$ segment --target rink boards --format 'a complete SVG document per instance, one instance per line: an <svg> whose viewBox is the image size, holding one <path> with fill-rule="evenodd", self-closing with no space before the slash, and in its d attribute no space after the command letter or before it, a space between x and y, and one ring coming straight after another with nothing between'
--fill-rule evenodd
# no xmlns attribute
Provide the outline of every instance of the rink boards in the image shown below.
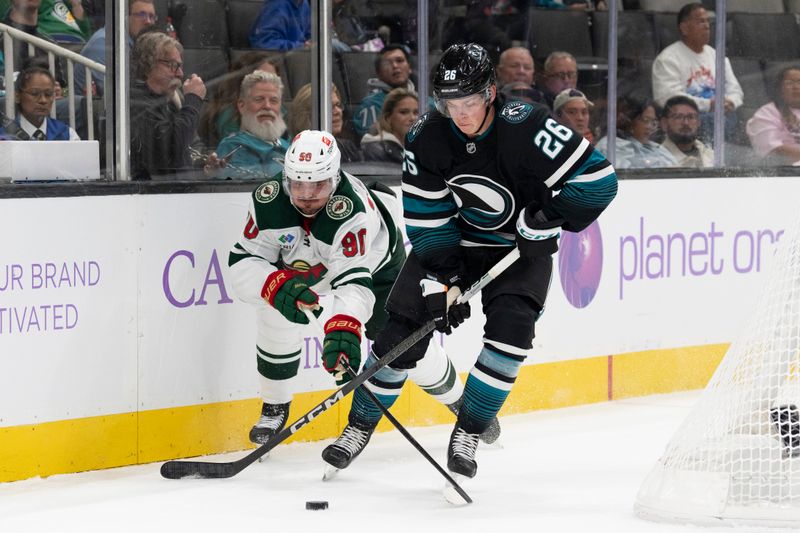
<svg viewBox="0 0 800 533"><path fill-rule="evenodd" d="M244 224L248 193L210 193L200 194L104 196L0 200L0 336L0 482L248 448L247 431L258 414L254 314L247 305L237 301L228 278L227 253ZM621 181L618 198L596 224L581 234L565 234L556 262L547 308L539 322L533 350L504 409L504 414L703 387L738 330L747 326L750 310L783 232L794 226L800 180L789 178L716 178ZM291 418L297 417L324 398L334 385L320 365L321 340L309 329L303 352ZM468 371L481 346L481 309L476 301L471 322L443 342L461 373ZM410 384L395 409L400 419L418 425L451 422L450 414ZM297 434L300 440L327 438L338 432L346 418L349 398Z"/></svg>

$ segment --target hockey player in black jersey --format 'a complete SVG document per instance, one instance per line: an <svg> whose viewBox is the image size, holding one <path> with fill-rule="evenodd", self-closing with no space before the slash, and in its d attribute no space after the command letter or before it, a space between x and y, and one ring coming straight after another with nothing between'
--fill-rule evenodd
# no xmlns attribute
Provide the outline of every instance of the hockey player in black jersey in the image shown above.
<svg viewBox="0 0 800 533"><path fill-rule="evenodd" d="M454 473L473 478L477 471L475 456L478 441L504 403L532 346L534 325L543 310L551 276L553 255L557 250L561 230L580 232L599 216L616 195L617 181L613 166L580 135L555 121L546 108L517 101L499 102L492 64L485 49L475 44L456 44L447 49L439 63L433 85L437 110L423 115L407 134L402 182L404 218L412 250L385 304L391 320L376 339L366 367L432 317L438 330L447 333L470 316L468 305L447 305L447 294L468 287L516 245L522 257L482 291L482 309L486 318L482 349L468 377L463 398L448 449L448 468ZM407 372L425 353L426 338L378 373L367 384L388 408L396 400ZM349 423L373 428L382 415L360 389L355 390Z"/></svg>

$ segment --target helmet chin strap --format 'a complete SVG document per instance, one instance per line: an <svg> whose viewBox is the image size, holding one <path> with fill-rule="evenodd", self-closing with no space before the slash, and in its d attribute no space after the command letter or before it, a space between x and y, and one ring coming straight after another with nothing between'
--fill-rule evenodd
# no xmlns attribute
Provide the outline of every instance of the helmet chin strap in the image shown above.
<svg viewBox="0 0 800 533"><path fill-rule="evenodd" d="M488 118L489 110L492 104L492 102L490 102L485 108L485 112L484 117L482 121L476 131L469 135L471 137L477 136L478 134L481 130L485 123L487 118Z"/></svg>

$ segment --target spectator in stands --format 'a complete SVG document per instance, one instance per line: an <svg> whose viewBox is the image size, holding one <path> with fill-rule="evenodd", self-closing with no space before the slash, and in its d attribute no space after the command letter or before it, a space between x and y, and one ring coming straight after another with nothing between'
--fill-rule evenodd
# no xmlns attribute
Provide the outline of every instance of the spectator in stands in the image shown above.
<svg viewBox="0 0 800 533"><path fill-rule="evenodd" d="M695 100L685 95L672 96L667 100L663 109L660 121L662 129L667 136L662 144L674 157L679 167L689 167L700 168L713 166L714 162L713 150L698 139L698 133L700 125L700 113L699 108Z"/></svg>
<svg viewBox="0 0 800 533"><path fill-rule="evenodd" d="M3 22L4 23L14 28L36 37L45 38L39 31L38 26L38 12L41 4L40 0L12 0L10 8ZM37 50L32 56L29 52L27 45L18 40L13 40L13 63L15 72L19 72L26 59L35 56L43 56L44 52ZM58 85L57 90L60 94L60 82L63 81L62 76L59 74L56 81ZM6 85L11 85L9 80Z"/></svg>
<svg viewBox="0 0 800 533"><path fill-rule="evenodd" d="M61 43L84 43L91 33L91 22L85 11L81 0L38 0L31 2L16 0L0 0L0 13L7 14L16 5L20 6L24 5L25 10L35 7L37 12L37 20L34 26L38 27L38 33L41 37Z"/></svg>
<svg viewBox="0 0 800 533"><path fill-rule="evenodd" d="M348 138L344 131L345 117L340 92L334 83L331 94L332 104L332 125L331 129L341 153L341 162L363 161L363 154L359 146L352 139ZM312 89L311 84L307 84L299 89L292 102L289 113L289 131L292 136L306 129L311 129L311 101Z"/></svg>
<svg viewBox="0 0 800 533"><path fill-rule="evenodd" d="M353 122L356 134L359 138L367 133L380 114L386 94L394 88L404 88L410 91L415 91L415 87L411 77L412 70L409 60L409 53L403 45L391 44L382 49L376 59L375 67L377 78L371 78L366 82L373 92L364 98L355 112Z"/></svg>
<svg viewBox="0 0 800 533"><path fill-rule="evenodd" d="M222 139L240 130L240 119L238 111L242 81L246 75L258 70L280 75L273 61L276 57L274 53L262 50L252 50L243 54L233 62L228 73L220 84L209 102L204 108L200 118L199 131L200 137L205 146L213 148L217 146ZM281 116L286 115L282 107Z"/></svg>
<svg viewBox="0 0 800 533"><path fill-rule="evenodd" d="M800 161L800 65L785 67L777 77L772 87L772 101L758 109L746 125L746 130L752 146L758 155L764 157L771 156L780 164L792 164L797 165Z"/></svg>
<svg viewBox="0 0 800 533"><path fill-rule="evenodd" d="M133 82L130 92L130 106L131 141L130 154L132 180L146 180L158 176L173 176L193 168L189 147L194 138L203 100L206 94L206 88L202 79L195 74L183 82L182 44L162 32L145 32L137 38L132 53L131 62Z"/></svg>
<svg viewBox="0 0 800 533"><path fill-rule="evenodd" d="M407 89L399 88L391 90L386 97L380 116L370 133L365 134L361 141L361 146L364 153L365 160L391 162L402 164L404 156L404 142L407 133L418 117L418 98L416 93Z"/></svg>
<svg viewBox="0 0 800 533"><path fill-rule="evenodd" d="M553 106L553 113L557 121L569 127L581 135L591 143L594 143L594 136L589 127L590 119L590 111L594 104L586 98L583 92L576 89L565 89L556 96Z"/></svg>
<svg viewBox="0 0 800 533"><path fill-rule="evenodd" d="M308 0L264 0L264 4L250 33L249 40L253 48L286 51L298 48L306 48L310 47L311 29L311 14Z"/></svg>
<svg viewBox="0 0 800 533"><path fill-rule="evenodd" d="M626 96L618 100L617 109L617 132L615 152L616 159L614 163L614 168L650 168L673 167L677 165L675 157L660 144L654 142L651 138L658 128L658 120L654 104L650 99L633 96ZM603 137L597 142L596 146L603 154L608 155L607 137Z"/></svg>
<svg viewBox="0 0 800 533"><path fill-rule="evenodd" d="M155 11L154 0L134 0L129 3L128 22L128 29L129 33L127 41L129 51L133 46L134 40L142 31L155 25L158 19ZM106 50L106 28L103 27L93 34L81 51L81 55L105 66ZM83 67L76 64L74 74L76 91L80 94L85 94L85 72ZM93 95L100 96L104 95L104 76L98 73L93 73L94 90Z"/></svg>
<svg viewBox="0 0 800 533"><path fill-rule="evenodd" d="M691 97L696 103L701 113L701 123L700 136L709 139L713 131L713 111L718 100L715 94L715 73L716 51L709 45L711 33L709 15L702 3L688 3L681 8L677 17L680 40L666 47L656 58L652 67L652 83L654 99L661 106L672 96L681 94ZM734 73L729 60L725 57L725 94L722 100L726 118L725 129L727 137L733 133L737 120L735 110L743 104L743 91Z"/></svg>
<svg viewBox="0 0 800 533"><path fill-rule="evenodd" d="M67 124L49 116L55 100L55 79L49 71L33 63L20 72L15 83L15 93L17 108L16 125L23 131L24 135L19 132L11 132L11 128L6 126L4 134L14 133L18 139L43 140L81 140L76 131Z"/></svg>
<svg viewBox="0 0 800 533"><path fill-rule="evenodd" d="M206 169L207 173L217 178L228 179L265 179L280 173L282 169L282 160L289 146L288 142L282 137L286 130L286 124L281 115L283 85L280 77L273 73L260 70L256 70L244 77L241 83L237 108L241 123L241 130L224 138L209 159ZM221 168L215 172L209 172L218 160Z"/></svg>
<svg viewBox="0 0 800 533"><path fill-rule="evenodd" d="M543 82L543 90L547 106L553 109L555 97L560 93L566 89L577 89L578 74L577 63L573 55L567 52L561 51L553 51L546 59L544 63Z"/></svg>
<svg viewBox="0 0 800 533"><path fill-rule="evenodd" d="M594 1L590 0L536 0L534 6L534 7L547 9L566 9L579 11L600 10L608 10L607 5L605 0L598 0Z"/></svg>
<svg viewBox="0 0 800 533"><path fill-rule="evenodd" d="M532 56L527 48L515 46L504 50L501 54L496 69L498 90L509 100L519 100L531 103L545 101L543 93L536 88L534 82L535 68Z"/></svg>
<svg viewBox="0 0 800 533"><path fill-rule="evenodd" d="M41 5L39 11L39 29L40 33L57 42L64 43L85 43L91 34L91 22L85 11L81 0L41 0Z"/></svg>

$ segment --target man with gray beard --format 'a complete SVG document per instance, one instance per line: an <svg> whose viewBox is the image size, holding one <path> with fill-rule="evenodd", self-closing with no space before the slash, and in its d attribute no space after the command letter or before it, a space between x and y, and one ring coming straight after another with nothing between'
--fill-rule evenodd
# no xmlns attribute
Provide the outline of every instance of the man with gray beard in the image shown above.
<svg viewBox="0 0 800 533"><path fill-rule="evenodd" d="M281 138L286 129L286 125L281 115L281 109L283 85L279 76L269 72L258 70L244 77L240 89L237 110L240 116L240 130L223 139L209 160L209 167L221 167L213 173L213 177L220 179L265 179L281 172L283 167L283 158L288 148L288 142Z"/></svg>

